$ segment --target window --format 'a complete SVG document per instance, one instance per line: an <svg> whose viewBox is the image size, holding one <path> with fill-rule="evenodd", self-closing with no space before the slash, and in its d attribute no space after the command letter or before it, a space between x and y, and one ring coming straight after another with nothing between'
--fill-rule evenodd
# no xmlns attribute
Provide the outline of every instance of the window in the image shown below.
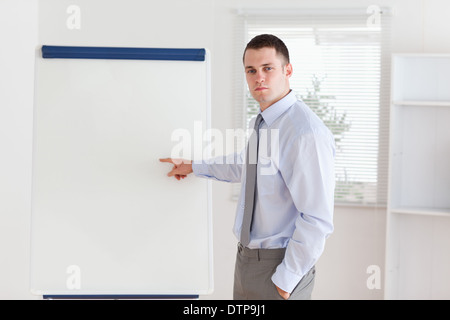
<svg viewBox="0 0 450 320"><path fill-rule="evenodd" d="M289 49L294 71L291 81L291 87L297 94L325 123L335 136L336 144L336 179L335 202L345 204L382 205L386 203L387 187L389 108L390 75L389 18L384 16L377 23L368 24L368 20L371 16L363 9L360 14L352 13L318 11L307 15L301 12L284 14L246 14L242 16L243 23L244 45L257 34L270 33L276 35L283 40ZM243 111L239 120L244 127L258 111L259 106L250 95L244 80L242 97Z"/></svg>

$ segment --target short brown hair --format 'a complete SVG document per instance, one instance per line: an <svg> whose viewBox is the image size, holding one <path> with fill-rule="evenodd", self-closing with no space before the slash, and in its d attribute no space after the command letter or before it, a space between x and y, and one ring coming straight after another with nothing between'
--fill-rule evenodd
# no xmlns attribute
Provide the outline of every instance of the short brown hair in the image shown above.
<svg viewBox="0 0 450 320"><path fill-rule="evenodd" d="M286 46L282 40L275 36L270 34L262 34L253 38L247 45L244 51L243 60L244 60L247 49L259 49L267 47L274 48L277 54L282 56L285 61L285 65L290 63L289 52Z"/></svg>

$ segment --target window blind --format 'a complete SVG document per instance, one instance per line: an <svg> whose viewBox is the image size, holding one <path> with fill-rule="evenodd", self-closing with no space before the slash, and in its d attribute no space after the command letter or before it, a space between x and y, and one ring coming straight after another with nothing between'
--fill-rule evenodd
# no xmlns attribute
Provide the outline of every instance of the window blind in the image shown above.
<svg viewBox="0 0 450 320"><path fill-rule="evenodd" d="M333 133L336 141L336 178L335 201L339 204L376 205L386 205L387 192L390 74L390 17L382 12L367 13L363 10L346 13L341 10L334 14L329 10L321 14L319 9L307 14L278 12L274 14L270 13L241 14L238 23L243 36L242 50L236 56L240 61L237 80L242 89L236 101L241 110L236 113L236 123L247 128L249 120L258 112L259 107L249 93L243 76L242 53L246 43L259 34L268 33L276 35L284 41L289 50L294 72L290 82L299 99L303 100L324 122ZM379 15L377 20L372 20L374 13Z"/></svg>

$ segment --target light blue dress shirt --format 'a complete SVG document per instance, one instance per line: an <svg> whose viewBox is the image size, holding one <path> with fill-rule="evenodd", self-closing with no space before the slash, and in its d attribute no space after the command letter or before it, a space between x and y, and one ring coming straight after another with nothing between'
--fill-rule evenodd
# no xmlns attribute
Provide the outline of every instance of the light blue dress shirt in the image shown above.
<svg viewBox="0 0 450 320"><path fill-rule="evenodd" d="M260 133L255 208L248 248L286 248L285 258L277 268L272 278L273 283L285 291L291 292L306 273L313 267L324 250L325 240L333 231L334 188L335 184L334 166L335 146L332 133L308 106L296 98L295 92L291 91L288 95L262 112L263 120L259 127ZM218 158L214 161L208 160L193 163L193 171L196 176L228 182L241 182L241 192L237 208L234 229L235 235L239 240L245 204L245 149L240 153ZM250 128L254 127L255 117L250 124Z"/></svg>

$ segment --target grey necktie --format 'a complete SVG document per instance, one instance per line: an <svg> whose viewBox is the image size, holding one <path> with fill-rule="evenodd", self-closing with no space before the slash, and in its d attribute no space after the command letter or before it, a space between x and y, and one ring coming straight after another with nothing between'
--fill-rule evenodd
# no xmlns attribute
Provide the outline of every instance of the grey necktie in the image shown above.
<svg viewBox="0 0 450 320"><path fill-rule="evenodd" d="M244 247L248 245L250 241L250 233L254 209L255 191L256 184L257 166L258 143L259 137L259 126L262 120L261 112L257 117L255 123L254 130L249 139L247 147L246 168L246 176L245 199L245 205L242 225L241 236L240 242Z"/></svg>

